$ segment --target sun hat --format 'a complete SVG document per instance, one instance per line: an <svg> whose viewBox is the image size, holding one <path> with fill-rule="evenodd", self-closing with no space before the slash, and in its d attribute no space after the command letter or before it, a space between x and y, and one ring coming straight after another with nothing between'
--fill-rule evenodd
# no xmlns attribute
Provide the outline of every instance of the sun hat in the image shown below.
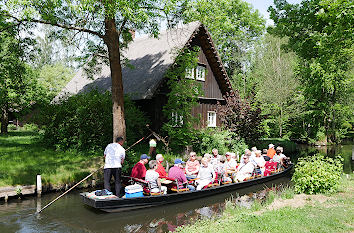
<svg viewBox="0 0 354 233"><path fill-rule="evenodd" d="M186 163L180 159L175 159L174 162L174 164L181 164Z"/></svg>
<svg viewBox="0 0 354 233"><path fill-rule="evenodd" d="M144 159L150 159L150 157L145 154L142 154L140 158L141 160Z"/></svg>

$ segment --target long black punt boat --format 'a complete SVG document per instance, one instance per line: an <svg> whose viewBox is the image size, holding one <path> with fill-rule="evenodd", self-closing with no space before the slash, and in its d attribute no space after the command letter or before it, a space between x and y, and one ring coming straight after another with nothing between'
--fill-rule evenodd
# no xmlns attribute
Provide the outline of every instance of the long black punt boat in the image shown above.
<svg viewBox="0 0 354 233"><path fill-rule="evenodd" d="M80 194L85 204L94 208L107 212L118 212L163 205L197 199L222 193L237 190L271 181L283 177L288 176L293 168L293 163L289 167L279 172L270 175L252 179L243 182L226 184L196 191L191 191L174 193L163 195L149 196L129 198L120 198L116 197L107 199L100 199L88 196L88 192L82 193Z"/></svg>

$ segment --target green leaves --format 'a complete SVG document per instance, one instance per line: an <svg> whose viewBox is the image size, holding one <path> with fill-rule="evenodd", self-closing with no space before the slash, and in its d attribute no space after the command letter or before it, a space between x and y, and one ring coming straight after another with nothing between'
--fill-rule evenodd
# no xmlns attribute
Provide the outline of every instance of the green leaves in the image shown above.
<svg viewBox="0 0 354 233"><path fill-rule="evenodd" d="M299 193L315 194L320 193L331 193L337 191L340 179L342 174L343 168L343 159L339 155L334 159L330 158L326 158L322 155L318 154L312 157L301 158L298 162L295 167L295 172L292 178L294 185L295 191Z"/></svg>
<svg viewBox="0 0 354 233"><path fill-rule="evenodd" d="M275 8L270 7L271 17L275 23L275 27L269 30L272 34L289 37L288 47L292 49L300 58L298 74L301 81L303 93L306 99L313 104L306 106L308 110L316 110L320 114L311 118L309 123L315 125L324 126L326 134L329 140L333 142L339 142L341 138L336 134L341 131L341 127L343 116L333 106L340 104L344 108L351 103L349 99L353 97L349 89L351 88L347 81L353 78L347 73L353 66L353 58L354 48L353 44L354 36L354 30L352 26L354 23L354 5L353 1L347 0L337 0L333 1L323 0L314 0L304 1L300 4L290 4L283 0L275 0Z"/></svg>

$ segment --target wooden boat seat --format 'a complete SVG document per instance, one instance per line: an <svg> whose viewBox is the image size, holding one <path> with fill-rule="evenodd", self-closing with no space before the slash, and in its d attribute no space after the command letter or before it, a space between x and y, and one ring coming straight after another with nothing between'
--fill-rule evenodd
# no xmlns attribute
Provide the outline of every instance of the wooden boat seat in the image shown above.
<svg viewBox="0 0 354 233"><path fill-rule="evenodd" d="M165 193L161 192L150 192L150 195L153 196L163 195Z"/></svg>
<svg viewBox="0 0 354 233"><path fill-rule="evenodd" d="M232 183L232 181L226 181L221 183L223 184L223 185Z"/></svg>
<svg viewBox="0 0 354 233"><path fill-rule="evenodd" d="M178 189L175 187L170 189L172 190L170 191L177 192L182 192L189 191L189 189L187 188L180 188Z"/></svg>

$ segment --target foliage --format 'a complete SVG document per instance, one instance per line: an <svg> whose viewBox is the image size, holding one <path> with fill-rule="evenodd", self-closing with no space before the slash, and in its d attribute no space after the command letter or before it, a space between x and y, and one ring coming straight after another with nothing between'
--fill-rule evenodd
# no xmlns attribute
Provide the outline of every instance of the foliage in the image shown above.
<svg viewBox="0 0 354 233"><path fill-rule="evenodd" d="M7 134L8 116L10 111L18 116L27 110L39 99L41 91L36 81L35 77L36 73L28 66L24 60L25 56L26 46L29 46L28 41L19 39L19 32L13 28L9 28L10 24L3 22L1 11L0 12L0 21L2 22L0 25L0 49L0 87L1 125L1 134Z"/></svg>
<svg viewBox="0 0 354 233"><path fill-rule="evenodd" d="M218 114L221 122L223 126L243 139L250 144L260 138L260 124L262 120L260 108L254 107L246 100L242 100L237 92L225 97L226 103L225 105L218 104L217 109Z"/></svg>
<svg viewBox="0 0 354 233"><path fill-rule="evenodd" d="M55 26L57 31L54 35L59 39L68 39L73 42L77 42L82 51L82 57L86 64L90 74L93 75L104 63L110 65L112 84L112 119L113 117L112 131L113 137L121 136L126 137L126 126L124 114L124 91L122 77L122 67L121 62L125 59L121 49L126 48L129 42L132 41L131 29L145 32L157 37L159 30L159 23L161 18L178 15L179 10L183 6L183 2L172 0L131 1L125 0L115 1L111 0L103 1L91 1L83 0L67 1L55 0L51 1L47 0L10 0L6 1L0 0L8 11L7 20L14 22L17 25L37 23Z"/></svg>
<svg viewBox="0 0 354 233"><path fill-rule="evenodd" d="M62 89L67 83L69 81L72 79L74 71L63 64L59 62L51 65L45 65L41 67L39 73L38 82L46 91L46 96L48 101L51 101Z"/></svg>
<svg viewBox="0 0 354 233"><path fill-rule="evenodd" d="M97 149L103 149L106 145L112 141L112 109L111 96L110 92L102 93L96 90L72 96L64 100L59 105L58 103L49 105L41 110L40 124L42 124L43 134L42 138L45 143L63 149L73 148L82 150ZM127 143L131 144L143 136L145 130L145 126L148 122L143 114L128 97L125 100L126 104L127 138Z"/></svg>
<svg viewBox="0 0 354 233"><path fill-rule="evenodd" d="M205 128L207 129L200 130L198 136L199 140L193 145L193 150L201 154L202 155L206 153L211 153L213 148L217 148L220 154L224 154L227 152L232 152L238 154L242 154L246 148L248 148L243 139L241 139L233 132L226 130Z"/></svg>
<svg viewBox="0 0 354 233"><path fill-rule="evenodd" d="M304 1L300 4L290 4L283 0L275 0L275 7L270 7L271 17L275 23L275 27L269 30L273 34L289 37L288 46L297 54L300 59L298 69L298 74L301 79L301 85L303 94L306 100L306 115L302 120L310 129L308 132L310 138L315 138L318 131L323 127L326 138L329 142L339 142L350 119L352 120L353 110L346 107L352 105L350 97L353 97L352 91L353 73L349 72L353 65L354 50L353 41L354 30L352 26L354 22L353 5L353 1L347 0L338 0L334 1L324 0L312 0Z"/></svg>
<svg viewBox="0 0 354 233"><path fill-rule="evenodd" d="M240 73L247 60L247 55L257 39L260 37L264 30L265 21L259 13L258 10L254 10L250 4L245 1L239 0L213 0L198 0L194 1L189 1L183 16L186 22L196 21L197 20L206 25L211 34L213 39L220 54L221 58L230 77L232 77L234 73Z"/></svg>
<svg viewBox="0 0 354 233"><path fill-rule="evenodd" d="M256 93L255 96L262 110L262 115L266 115L266 119L262 122L264 126L262 127L269 127L273 130L266 135L269 137L276 136L283 137L287 132L291 126L289 123L292 119L298 117L302 112L302 104L303 104L297 96L298 95L297 91L299 83L295 75L294 69L296 68L297 60L295 54L292 52L287 52L282 49L282 46L286 44L287 40L288 39L276 37L266 34L259 47L258 52L256 55L254 67L248 76L255 80L253 91ZM277 132L273 129L278 129L278 132ZM293 100L297 98L297 102Z"/></svg>
<svg viewBox="0 0 354 233"><path fill-rule="evenodd" d="M337 191L339 183L343 170L342 158L338 156L336 159L326 158L322 155L319 154L314 156L305 158L300 158L297 163L295 167L295 171L292 180L294 183L294 187L296 192L301 193L313 194L320 193L331 193Z"/></svg>
<svg viewBox="0 0 354 233"><path fill-rule="evenodd" d="M176 57L175 66L168 70L166 76L167 80L167 85L170 91L167 95L168 99L163 108L163 113L167 120L167 122L163 125L162 129L169 137L169 146L175 151L179 151L183 149L183 147L188 145L196 139L196 131L194 127L197 122L198 118L192 115L192 108L198 104L198 96L202 94L201 83L193 79L186 78L186 71L193 68L197 67L199 47L194 47L190 49L185 49Z"/></svg>

